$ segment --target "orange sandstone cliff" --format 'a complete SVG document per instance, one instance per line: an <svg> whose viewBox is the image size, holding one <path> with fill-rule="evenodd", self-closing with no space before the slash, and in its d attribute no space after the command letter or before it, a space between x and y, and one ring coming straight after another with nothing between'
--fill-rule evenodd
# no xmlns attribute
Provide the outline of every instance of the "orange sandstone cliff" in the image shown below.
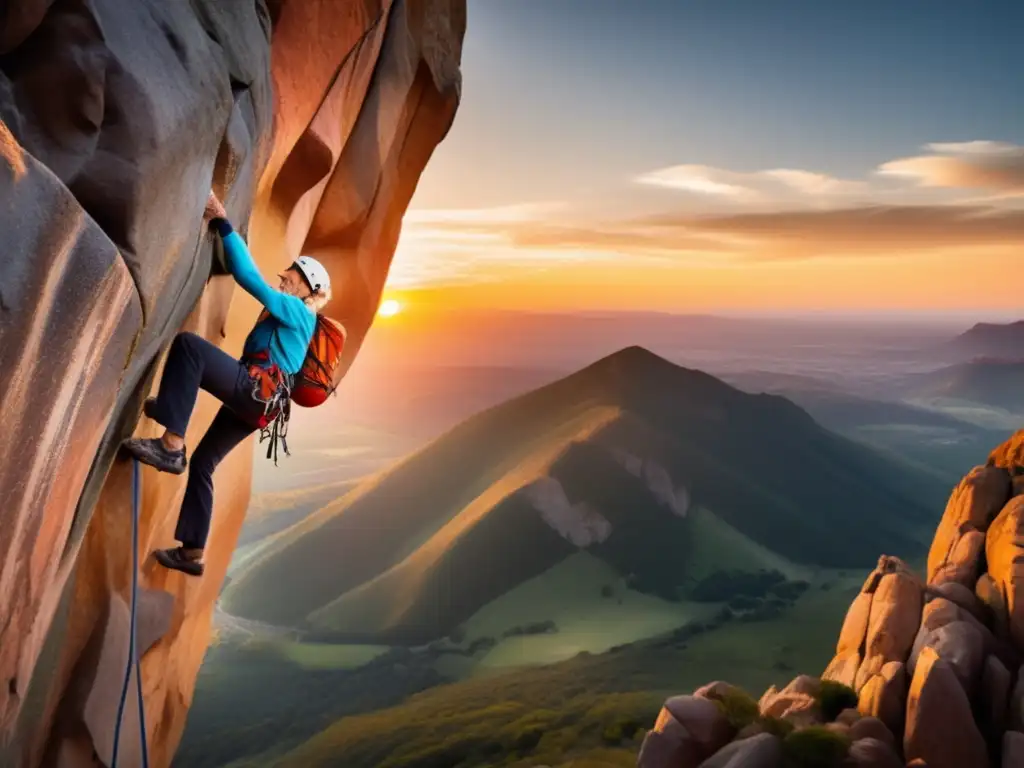
<svg viewBox="0 0 1024 768"><path fill-rule="evenodd" d="M924 575L918 575L898 558L883 556L850 607L841 630L834 659L820 677L801 675L780 691L772 687L757 701L723 681L714 682L693 693L668 699L652 729L647 733L637 761L639 768L780 768L786 766L831 766L849 768L1022 768L1024 761L1024 437L1023 430L991 453L986 465L974 468L953 491L933 538Z"/></svg>
<svg viewBox="0 0 1024 768"><path fill-rule="evenodd" d="M196 331L236 355L257 311L254 301L234 287L200 218L208 189L216 189L266 275L303 251L326 263L338 288L327 312L347 325L349 365L372 321L399 234L401 218L431 153L448 131L459 103L461 46L466 24L466 0L25 0L0 7L0 223L5 239L0 265L0 406L5 428L0 450L0 766L108 765L128 645L128 604L131 570L131 469L116 451L122 438L158 429L140 416L142 400L153 390L167 343L181 329ZM252 453L242 447L218 469L216 507L205 578L193 580L156 568L147 554L170 544L184 479L144 470L139 555L142 562L138 636L151 764L168 766L183 730L197 672L209 640L212 610L247 507ZM133 680L122 731L119 766L140 764ZM213 418L216 404L203 393L186 439L192 447Z"/></svg>

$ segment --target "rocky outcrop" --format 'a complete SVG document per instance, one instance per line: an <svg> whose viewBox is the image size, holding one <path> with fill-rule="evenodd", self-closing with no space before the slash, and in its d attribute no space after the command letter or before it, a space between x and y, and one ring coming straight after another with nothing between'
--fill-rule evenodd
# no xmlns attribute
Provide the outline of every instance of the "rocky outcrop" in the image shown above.
<svg viewBox="0 0 1024 768"><path fill-rule="evenodd" d="M349 365L372 321L407 206L426 162L452 122L460 96L460 55L466 20L465 0L199 0L169 3L156 0L28 0L0 12L0 210L6 245L0 264L0 404L6 424L0 462L0 755L2 766L85 765L108 761L128 644L127 603L131 569L131 470L115 453L123 437L157 431L139 412L159 373L162 353L177 330L191 329L236 355L256 313L256 304L224 275L213 240L199 224L207 190L214 187L267 275L304 251L326 263L338 287L328 313L347 326ZM170 546L184 479L144 470L139 551L143 561L138 629L151 765L168 765L182 731L197 671L209 639L211 612L247 506L252 452L240 448L219 468L215 520L202 581L160 571L144 558L155 546ZM118 764L137 765L139 733L130 696ZM216 412L213 400L202 395L186 438L194 446Z"/></svg>
<svg viewBox="0 0 1024 768"><path fill-rule="evenodd" d="M761 763L768 768L799 763L800 749L819 756L835 749L834 762L812 764L851 766L926 766L930 768L1013 768L1024 765L1024 498L1024 434L1023 430L993 452L986 466L973 468L952 493L933 540L924 579L897 558L882 556L849 608L838 639L835 657L819 679L801 676L780 692L772 688L757 702L722 681L698 690L695 695L716 701L724 721L732 726L730 742L702 765L728 765L755 733L776 748ZM669 768L645 742L637 763L644 768ZM850 698L857 709L837 713L829 697Z"/></svg>

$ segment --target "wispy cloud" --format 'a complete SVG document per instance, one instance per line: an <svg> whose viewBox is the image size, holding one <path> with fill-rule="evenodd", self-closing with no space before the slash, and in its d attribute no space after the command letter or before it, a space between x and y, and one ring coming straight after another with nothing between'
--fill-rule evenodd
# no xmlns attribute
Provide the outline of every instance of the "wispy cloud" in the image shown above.
<svg viewBox="0 0 1024 768"><path fill-rule="evenodd" d="M664 216L643 221L643 227L658 223L668 233L680 231L691 237L695 233L721 233L746 238L742 246L734 246L732 251L747 258L809 258L850 254L891 256L912 251L947 251L952 248L982 248L996 246L1024 245L1024 211L1003 211L987 207L943 206L870 206L822 211L790 211L695 218L686 216Z"/></svg>
<svg viewBox="0 0 1024 768"><path fill-rule="evenodd" d="M877 170L880 175L908 179L924 187L934 187L998 191L1024 194L1024 147L1002 142L984 141L973 141L957 143L935 143L925 146L932 154L897 159L884 164Z"/></svg>
<svg viewBox="0 0 1024 768"><path fill-rule="evenodd" d="M814 207L842 202L849 204L850 198L865 197L871 192L870 185L864 181L842 179L816 172L798 169L778 168L747 173L701 165L678 165L642 174L634 179L636 183L692 193L720 199L725 203L745 207L770 207L785 203L794 204L800 203Z"/></svg>
<svg viewBox="0 0 1024 768"><path fill-rule="evenodd" d="M840 179L824 174L802 170L792 169L774 169L761 172L759 175L782 183L791 189L807 195L861 195L869 192L869 186L866 182Z"/></svg>
<svg viewBox="0 0 1024 768"><path fill-rule="evenodd" d="M569 209L564 202L546 201L503 206L462 209L411 209L405 214L401 235L389 275L389 286L400 287L437 283L487 282L501 279L493 268L500 267L500 273L535 271L555 262L600 260L616 258L612 249L595 249L591 251L560 249L547 250L538 243L532 244L521 239L527 233L550 227Z"/></svg>
<svg viewBox="0 0 1024 768"><path fill-rule="evenodd" d="M677 165L643 174L636 179L638 183L721 197L741 199L755 199L760 197L760 192L747 185L748 175L702 165Z"/></svg>
<svg viewBox="0 0 1024 768"><path fill-rule="evenodd" d="M929 154L886 162L866 179L844 179L809 170L778 168L746 173L700 165L679 165L642 175L634 182L695 194L723 202L699 216L691 194L672 197L667 211L656 215L584 219L574 207L555 201L463 210L412 210L407 213L392 280L409 284L493 279L494 275L542 269L559 264L628 258L662 263L730 265L753 262L862 258L964 252L974 254L1024 246L1024 147L988 141L927 144Z"/></svg>
<svg viewBox="0 0 1024 768"><path fill-rule="evenodd" d="M475 224L490 225L504 223L538 220L566 209L566 203L559 201L542 201L499 206L461 209L409 209L402 220L405 225L422 226L458 224L471 225Z"/></svg>
<svg viewBox="0 0 1024 768"><path fill-rule="evenodd" d="M787 206L814 208L843 207L852 203L921 204L954 201L968 191L986 190L996 194L990 200L1007 199L1024 194L1024 147L1004 142L978 140L965 142L932 143L923 147L927 154L895 159L884 163L863 179L843 179L812 170L781 168L742 172L702 165L677 165L644 173L633 180L638 183L704 195L741 207L752 204L762 208Z"/></svg>

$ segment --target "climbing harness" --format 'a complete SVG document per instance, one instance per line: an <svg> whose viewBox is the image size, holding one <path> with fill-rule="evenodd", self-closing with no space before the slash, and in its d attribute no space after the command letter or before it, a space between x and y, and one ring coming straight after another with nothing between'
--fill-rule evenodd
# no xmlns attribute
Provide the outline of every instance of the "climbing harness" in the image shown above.
<svg viewBox="0 0 1024 768"><path fill-rule="evenodd" d="M286 456L290 456L286 438L290 416L290 385L286 377L280 388L274 397L273 401L266 404L263 418L261 419L259 444L269 440L266 457L268 461L272 456L276 467L278 455L277 451L279 442Z"/></svg>
<svg viewBox="0 0 1024 768"><path fill-rule="evenodd" d="M115 725L111 763L110 768L117 768L121 725L132 671L134 666L136 682L142 762L143 768L148 768L148 748L140 665L136 643L136 620L138 585L138 536L141 487L139 462L136 458L133 462L132 491L132 566L129 653Z"/></svg>
<svg viewBox="0 0 1024 768"><path fill-rule="evenodd" d="M269 439L266 459L272 458L277 466L277 449L279 441L286 455L290 455L286 439L288 422L290 418L290 396L293 379L270 361L269 351L263 350L247 355L245 359L252 384L252 398L263 405L263 412L252 426L260 430L260 444Z"/></svg>
<svg viewBox="0 0 1024 768"><path fill-rule="evenodd" d="M303 407L314 407L324 402L336 389L341 356L346 339L346 332L340 322L317 313L316 324L301 368L295 376L284 373L271 359L269 348L244 355L252 385L252 397L263 405L263 413L254 425L260 432L260 444L269 440L266 457L269 461L272 457L277 467L279 443L288 457L287 434L292 402ZM257 325L271 316L265 308L257 318Z"/></svg>

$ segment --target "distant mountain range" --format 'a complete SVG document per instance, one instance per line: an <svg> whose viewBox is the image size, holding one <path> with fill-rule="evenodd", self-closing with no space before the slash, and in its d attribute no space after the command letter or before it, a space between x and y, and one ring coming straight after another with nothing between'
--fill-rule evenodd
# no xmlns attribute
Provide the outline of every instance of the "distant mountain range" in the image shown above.
<svg viewBox="0 0 1024 768"><path fill-rule="evenodd" d="M825 567L870 567L880 551L912 556L920 553L934 523L934 509L920 499L935 477L827 430L793 402L772 394L747 394L703 372L679 367L637 346L608 356L578 372L471 417L424 448L271 541L238 572L223 594L222 607L231 614L268 623L307 627L352 642L420 644L450 633L479 609L583 550L611 566L637 591L678 599L699 579L737 559L753 572L776 560Z"/></svg>
<svg viewBox="0 0 1024 768"><path fill-rule="evenodd" d="M954 365L914 377L909 383L909 394L919 397L958 399L993 406L1013 412L1024 412L1024 359L1011 360L1007 359L979 358L969 362Z"/></svg>
<svg viewBox="0 0 1024 768"><path fill-rule="evenodd" d="M1024 360L1024 320L1004 324L979 323L946 344L945 349L960 356L964 360L980 357L996 358L1012 360Z"/></svg>

